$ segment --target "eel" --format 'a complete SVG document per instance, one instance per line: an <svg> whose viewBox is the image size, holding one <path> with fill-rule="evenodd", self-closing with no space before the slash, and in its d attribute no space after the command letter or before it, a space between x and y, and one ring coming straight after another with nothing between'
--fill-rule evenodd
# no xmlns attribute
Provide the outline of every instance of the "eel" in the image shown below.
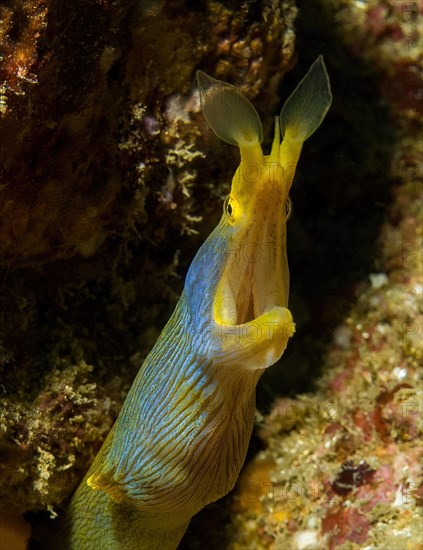
<svg viewBox="0 0 423 550"><path fill-rule="evenodd" d="M320 55L285 103L276 121L270 155L264 156L261 146L263 132L259 116L250 102L235 87L197 71L197 78L202 112L210 128L222 140L240 148L240 163L232 181L230 193L225 201L220 222L198 251L188 271L183 291L175 310L139 371L113 427L88 472L73 496L66 514L52 539L51 548L69 550L116 550L171 550L177 547L192 517L206 505L226 495L234 486L245 458L255 418L255 387L265 368L279 361L295 328L288 306L289 276L286 250L286 225L288 196L303 143L319 127L332 101L329 79L323 60Z"/></svg>

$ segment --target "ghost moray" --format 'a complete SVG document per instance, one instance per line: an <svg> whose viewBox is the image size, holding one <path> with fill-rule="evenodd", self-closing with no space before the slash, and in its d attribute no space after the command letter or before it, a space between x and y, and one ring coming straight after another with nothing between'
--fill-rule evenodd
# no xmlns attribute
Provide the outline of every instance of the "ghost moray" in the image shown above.
<svg viewBox="0 0 423 550"><path fill-rule="evenodd" d="M225 495L233 488L244 461L254 421L256 384L264 370L280 358L295 327L288 306L289 275L286 253L286 215L288 195L303 142L318 128L331 104L330 83L321 55L285 103L275 125L274 137L270 155L264 156L260 145L263 134L259 116L249 101L232 86L198 71L197 78L203 115L211 128L223 141L239 147L241 160L234 176L221 220L195 256L186 277L184 290L173 314L141 367L115 424L74 496L50 547L68 550L117 549L168 550L176 548L192 517L206 505Z"/></svg>

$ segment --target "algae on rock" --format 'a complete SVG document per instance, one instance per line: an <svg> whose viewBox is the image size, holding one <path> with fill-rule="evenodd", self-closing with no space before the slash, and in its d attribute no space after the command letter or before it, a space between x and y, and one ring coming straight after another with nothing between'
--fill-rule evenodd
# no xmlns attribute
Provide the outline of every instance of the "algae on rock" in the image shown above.
<svg viewBox="0 0 423 550"><path fill-rule="evenodd" d="M241 3L209 0L195 5L187 0L146 2L94 0L90 2L60 3L50 0L11 1L0 7L0 156L0 259L2 286L0 293L0 393L0 485L2 505L17 512L48 510L53 514L75 488L114 421L136 372L175 304L190 259L220 214L229 176L237 162L236 152L223 151L202 120L193 76L198 67L243 87L242 91L268 114L277 101L277 84L292 60L296 9L292 1Z"/></svg>

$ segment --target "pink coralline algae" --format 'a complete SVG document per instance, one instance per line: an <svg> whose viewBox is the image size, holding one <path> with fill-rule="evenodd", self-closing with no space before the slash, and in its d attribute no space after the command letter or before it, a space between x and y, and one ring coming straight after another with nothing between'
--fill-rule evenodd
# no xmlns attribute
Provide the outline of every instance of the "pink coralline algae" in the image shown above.
<svg viewBox="0 0 423 550"><path fill-rule="evenodd" d="M334 491L339 495L347 495L354 487L358 487L371 481L375 472L364 460L357 464L350 460L348 460L342 464L341 468L331 485Z"/></svg>
<svg viewBox="0 0 423 550"><path fill-rule="evenodd" d="M293 370L306 372L315 385L294 396L295 389L286 384L287 393L275 396L273 407L261 420L257 434L264 446L253 460L256 464L271 464L264 484L249 465L231 502L239 502L242 486L260 487L255 503L244 502L243 510L233 505L226 549L291 550L371 548L421 550L423 538L421 508L423 504L422 451L422 397L421 377L423 320L421 243L423 238L422 201L422 99L419 73L421 69L422 3L371 0L367 2L324 0L318 8L307 2L302 8L304 43L321 36L322 24L327 26L326 40L332 41L328 54L338 71L339 96L334 119L345 116L343 123L351 129L345 139L349 148L342 153L338 142L327 147L335 152L328 161L327 178L315 177L301 198L313 197L315 187L324 187L334 209L342 207L341 194L355 214L340 228L338 238L342 240L339 264L363 250L348 250L348 230L367 239L363 226L376 214L378 199L371 201L372 212L366 210L364 191L380 186L386 199L374 231L371 252L356 281L349 270L323 296L316 277L310 279L309 301L317 300L305 308L303 323L311 329L304 337L299 321L297 339L303 338L299 350L279 366L278 377L289 378ZM320 363L311 354L304 358L313 342L313 326L328 327L337 306L339 315L326 337ZM344 154L345 172L335 181L330 179L338 156ZM321 252L316 263L337 253L319 240L313 242ZM312 255L313 235L307 234L302 245ZM331 209L319 214L319 232L324 226ZM352 171L359 171L360 177L348 188ZM363 163L356 162L361 143L364 149ZM377 176L378 157L386 158ZM348 307L339 306L347 293ZM371 119L377 110L383 117ZM383 144L382 134L391 135ZM348 91L348 78L352 88L352 96ZM330 225L331 232L337 232L337 226ZM323 18L312 23L317 14ZM366 85L366 75L373 79Z"/></svg>
<svg viewBox="0 0 423 550"><path fill-rule="evenodd" d="M366 541L370 524L369 520L358 510L354 508L342 508L322 519L322 533L329 536L328 545L329 550L332 550L338 546L348 541L354 542L360 544Z"/></svg>

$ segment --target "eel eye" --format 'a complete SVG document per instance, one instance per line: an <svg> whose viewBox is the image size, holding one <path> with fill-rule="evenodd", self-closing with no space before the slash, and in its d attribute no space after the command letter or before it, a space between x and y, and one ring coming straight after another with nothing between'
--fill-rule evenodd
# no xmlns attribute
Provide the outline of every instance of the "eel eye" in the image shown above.
<svg viewBox="0 0 423 550"><path fill-rule="evenodd" d="M224 212L226 216L231 223L235 223L235 218L234 214L235 206L234 202L230 195L229 195L225 198L224 205Z"/></svg>

